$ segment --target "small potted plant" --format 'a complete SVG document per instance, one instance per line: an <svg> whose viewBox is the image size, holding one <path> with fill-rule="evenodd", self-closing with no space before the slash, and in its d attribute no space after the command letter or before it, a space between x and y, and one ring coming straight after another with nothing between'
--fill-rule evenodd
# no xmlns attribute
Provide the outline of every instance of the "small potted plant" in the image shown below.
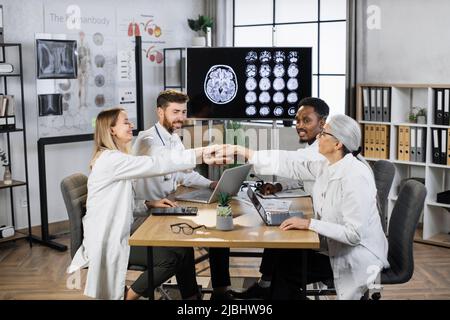
<svg viewBox="0 0 450 320"><path fill-rule="evenodd" d="M207 16L199 15L197 19L188 19L188 24L191 29L192 30L198 33L198 36L193 38L192 46L197 46L204 47L206 44L206 40L205 35L207 34L208 30L210 31L212 27L213 23L213 19Z"/></svg>
<svg viewBox="0 0 450 320"><path fill-rule="evenodd" d="M232 212L231 208L229 204L231 197L228 193L220 192L218 196L218 202L216 220L216 228L219 230L227 231L228 230L232 230L233 228L233 219Z"/></svg>
<svg viewBox="0 0 450 320"><path fill-rule="evenodd" d="M2 164L5 168L3 179L3 183L6 185L8 185L12 184L12 179L8 161L5 151L3 151L0 147L0 160Z"/></svg>
<svg viewBox="0 0 450 320"><path fill-rule="evenodd" d="M426 124L426 108L418 108L417 114L416 115L416 119L418 124Z"/></svg>
<svg viewBox="0 0 450 320"><path fill-rule="evenodd" d="M415 109L412 109L409 114L408 119L410 123L416 123L417 119L417 115L414 110Z"/></svg>

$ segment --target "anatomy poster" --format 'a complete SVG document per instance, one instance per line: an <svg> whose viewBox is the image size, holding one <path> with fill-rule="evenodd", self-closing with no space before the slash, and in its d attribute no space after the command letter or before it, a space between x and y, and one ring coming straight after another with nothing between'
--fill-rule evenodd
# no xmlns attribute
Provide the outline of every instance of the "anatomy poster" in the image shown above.
<svg viewBox="0 0 450 320"><path fill-rule="evenodd" d="M128 112L130 120L137 123L136 100L135 38L139 34L142 38L142 57L144 67L157 67L162 69L163 55L162 49L171 33L158 19L157 15L134 8L127 10L113 8L105 10L103 6L86 3L75 5L65 1L49 4L44 7L45 14L44 29L46 38L53 39L60 38L77 41L77 64L78 70L76 79L65 79L45 80L45 85L38 83L38 93L43 101L52 101L56 99L48 99L58 94L58 106L47 106L48 110L58 110L58 112L41 112L38 120L40 137L86 134L94 131L94 122L97 115L103 109L118 106L125 108ZM65 34L60 34L63 29Z"/></svg>

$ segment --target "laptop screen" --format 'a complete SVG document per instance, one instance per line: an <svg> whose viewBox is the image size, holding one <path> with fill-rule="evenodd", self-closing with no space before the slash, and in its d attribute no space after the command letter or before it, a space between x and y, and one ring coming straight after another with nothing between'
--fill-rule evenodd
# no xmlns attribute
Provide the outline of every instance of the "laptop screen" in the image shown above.
<svg viewBox="0 0 450 320"><path fill-rule="evenodd" d="M251 187L250 186L247 190L247 194L249 197L249 198L255 207L261 217L266 224L267 224L267 214L265 210L254 191L253 191Z"/></svg>

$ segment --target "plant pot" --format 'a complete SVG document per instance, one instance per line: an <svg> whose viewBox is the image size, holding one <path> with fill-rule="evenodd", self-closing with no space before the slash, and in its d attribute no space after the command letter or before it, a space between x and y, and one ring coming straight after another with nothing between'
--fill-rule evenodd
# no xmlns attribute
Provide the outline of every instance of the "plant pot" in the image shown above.
<svg viewBox="0 0 450 320"><path fill-rule="evenodd" d="M417 123L420 124L426 124L426 116L417 116Z"/></svg>
<svg viewBox="0 0 450 320"><path fill-rule="evenodd" d="M206 38L203 36L197 36L192 39L192 46L195 47L205 47L206 45Z"/></svg>
<svg viewBox="0 0 450 320"><path fill-rule="evenodd" d="M223 231L226 231L233 230L233 217L231 216L217 216L216 223L216 229Z"/></svg>
<svg viewBox="0 0 450 320"><path fill-rule="evenodd" d="M216 223L216 229L224 231L232 230L233 228L233 218L230 206L218 206L217 208Z"/></svg>

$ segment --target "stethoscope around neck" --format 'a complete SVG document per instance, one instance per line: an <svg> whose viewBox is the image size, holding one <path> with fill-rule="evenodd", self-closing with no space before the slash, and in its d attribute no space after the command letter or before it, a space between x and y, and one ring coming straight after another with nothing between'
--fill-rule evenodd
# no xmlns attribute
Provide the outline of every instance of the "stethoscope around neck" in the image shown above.
<svg viewBox="0 0 450 320"><path fill-rule="evenodd" d="M166 144L161 135L156 125L155 124L155 129L158 136L164 147L166 146ZM172 178L172 174L167 174L163 176L164 181L170 181Z"/></svg>

